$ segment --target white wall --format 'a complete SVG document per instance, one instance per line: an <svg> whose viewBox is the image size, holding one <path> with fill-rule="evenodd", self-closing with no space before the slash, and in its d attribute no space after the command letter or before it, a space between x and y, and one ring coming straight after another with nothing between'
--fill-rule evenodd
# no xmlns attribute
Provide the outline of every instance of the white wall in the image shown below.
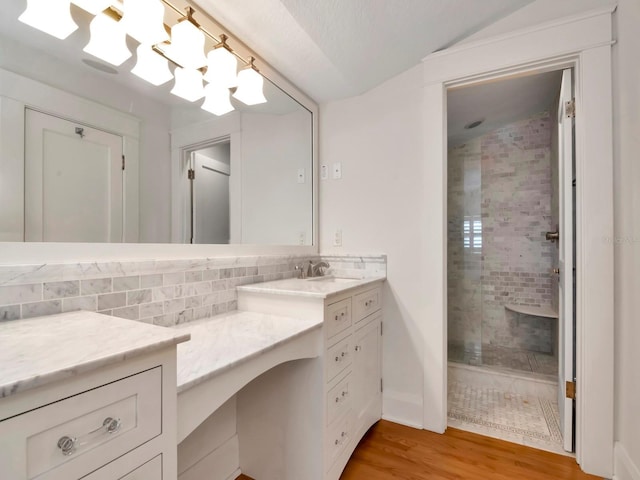
<svg viewBox="0 0 640 480"><path fill-rule="evenodd" d="M321 252L332 251L333 232L337 227L343 230L344 251L382 250L389 255L385 319L387 323L384 354L385 398L384 415L420 424L419 416L406 415L393 400L404 396L421 402L421 381L418 374L423 353L416 341L421 310L429 299L419 271L430 266L420 263L421 254L430 247L420 242L420 220L426 206L420 204L420 190L429 189L431 179L422 177L420 146L420 96L417 72L412 70L361 96L321 106L321 164L343 161L343 180L322 181L320 187ZM640 88L640 64L636 55L640 48L640 4L635 0L620 0L616 20L617 43L614 47L614 79L615 220L616 226L615 285L616 367L615 391L616 403L616 474L620 480L640 480L640 417L636 411L640 401L640 382L638 377L640 328L636 319L640 302L636 301L636 277L640 272L640 221L636 212L640 211L640 167L635 159L640 148ZM604 0L538 0L532 4L474 35L467 41L483 39L612 3Z"/></svg>
<svg viewBox="0 0 640 480"><path fill-rule="evenodd" d="M253 244L309 244L312 239L312 176L310 159L312 151L311 134L312 130L311 117L306 110L300 109L296 112L283 115L275 115L243 113L241 119L242 151L241 155L242 183L242 243ZM297 174L299 169L304 169L304 183L298 183Z"/></svg>
<svg viewBox="0 0 640 480"><path fill-rule="evenodd" d="M140 241L157 243L170 241L170 188L169 138L170 112L168 107L112 81L109 74L101 74L81 64L66 63L12 40L0 37L0 67L70 93L93 101L134 116L141 120L140 144L140 180L139 184L140 214ZM11 91L2 93L11 97ZM63 115L65 112L53 112Z"/></svg>
<svg viewBox="0 0 640 480"><path fill-rule="evenodd" d="M429 206L422 201L423 191L428 185L422 175L422 72L420 67L415 67L361 96L322 105L320 116L320 163L331 166L335 162L342 163L342 180L320 180L320 248L323 253L385 252L389 258L384 295L384 356L383 367L384 389L384 417L412 425L422 426L423 350L420 324L423 320L422 313L429 299L422 273L428 267L422 260L424 251L430 247L421 240L424 224L420 220ZM342 247L332 247L336 229L342 229Z"/></svg>

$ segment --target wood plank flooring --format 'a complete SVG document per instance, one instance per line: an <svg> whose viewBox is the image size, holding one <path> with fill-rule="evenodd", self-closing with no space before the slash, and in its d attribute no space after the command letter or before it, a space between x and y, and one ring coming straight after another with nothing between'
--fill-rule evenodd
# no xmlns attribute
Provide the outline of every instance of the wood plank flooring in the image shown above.
<svg viewBox="0 0 640 480"><path fill-rule="evenodd" d="M350 459L340 480L541 480L594 480L598 478L582 472L573 458L530 448L451 428L443 435L407 427L381 420L365 435ZM253 480L242 474L238 480Z"/></svg>
<svg viewBox="0 0 640 480"><path fill-rule="evenodd" d="M384 479L425 480L584 480L598 478L583 473L573 458L550 453L451 428L443 435L407 427L381 420L367 433L354 452L340 480L380 480Z"/></svg>

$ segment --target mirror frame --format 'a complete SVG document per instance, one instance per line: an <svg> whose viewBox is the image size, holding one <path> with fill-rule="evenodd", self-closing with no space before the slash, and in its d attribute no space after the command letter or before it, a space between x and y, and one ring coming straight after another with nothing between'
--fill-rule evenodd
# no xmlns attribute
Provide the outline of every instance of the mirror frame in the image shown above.
<svg viewBox="0 0 640 480"><path fill-rule="evenodd" d="M159 258L179 259L227 256L275 255L304 255L317 254L319 250L318 154L319 108L316 102L291 83L247 46L231 32L211 17L207 12L194 2L188 2L184 0L172 0L172 3L183 10L188 6L194 7L200 23L212 32L226 34L233 49L244 58L251 56L256 58L256 64L261 74L309 111L312 116L312 229L312 245L261 245L239 244L182 244L172 243L158 244L126 243L71 243L53 242L49 243L27 242L0 242L0 265L30 264L37 263L64 263L108 261L152 260Z"/></svg>

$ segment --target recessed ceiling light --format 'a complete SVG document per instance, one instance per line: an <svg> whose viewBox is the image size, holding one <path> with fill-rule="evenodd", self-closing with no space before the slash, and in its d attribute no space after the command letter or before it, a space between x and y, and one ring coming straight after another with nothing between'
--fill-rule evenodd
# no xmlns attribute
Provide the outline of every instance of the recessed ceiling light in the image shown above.
<svg viewBox="0 0 640 480"><path fill-rule="evenodd" d="M90 59L82 59L81 61L85 64L104 73L113 74L119 74L118 70L106 64Z"/></svg>
<svg viewBox="0 0 640 480"><path fill-rule="evenodd" d="M469 123L464 126L464 129L472 129L477 127L483 123L484 121L484 119L479 119L481 120L476 120Z"/></svg>

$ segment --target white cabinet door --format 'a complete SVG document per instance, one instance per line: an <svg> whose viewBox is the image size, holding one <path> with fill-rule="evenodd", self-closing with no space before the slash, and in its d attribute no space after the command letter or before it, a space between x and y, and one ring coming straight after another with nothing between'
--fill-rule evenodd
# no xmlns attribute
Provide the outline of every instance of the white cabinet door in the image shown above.
<svg viewBox="0 0 640 480"><path fill-rule="evenodd" d="M381 315L377 314L374 319L355 332L354 341L354 352L352 378L353 390L353 409L355 417L355 432L358 439L365 433L368 428L381 418L381 408L382 404L381 391Z"/></svg>
<svg viewBox="0 0 640 480"><path fill-rule="evenodd" d="M123 171L122 167L123 137L27 109L25 123L25 241L50 242L123 242Z"/></svg>

